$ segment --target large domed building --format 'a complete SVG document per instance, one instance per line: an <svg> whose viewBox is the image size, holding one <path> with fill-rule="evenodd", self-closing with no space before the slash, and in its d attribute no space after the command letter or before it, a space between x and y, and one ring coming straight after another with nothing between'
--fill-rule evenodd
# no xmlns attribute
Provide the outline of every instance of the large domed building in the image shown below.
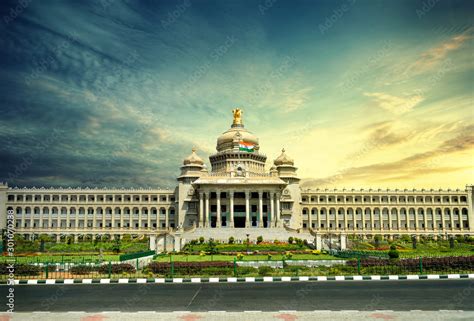
<svg viewBox="0 0 474 321"><path fill-rule="evenodd" d="M275 165L270 171L266 171L266 155L260 153L260 147L258 138L244 127L242 116L242 111L238 109L233 109L234 116L232 126L217 138L216 153L209 156L211 167L210 171L200 170L197 166L189 167L190 159L200 159L193 149L193 154L185 159L182 169L182 175L178 178L179 184L179 202L178 206L180 215L184 220L179 223L185 226L195 225L199 227L232 227L239 228L258 227L262 228L281 227L283 222L289 223L291 216L286 217L281 215L282 193L288 185L297 184L296 171L292 161L288 163L289 157L284 153L275 161ZM300 195L295 193L295 201L299 205ZM196 209L195 214L191 214L190 209ZM201 161L195 165L203 166ZM293 207L292 203L284 206Z"/></svg>

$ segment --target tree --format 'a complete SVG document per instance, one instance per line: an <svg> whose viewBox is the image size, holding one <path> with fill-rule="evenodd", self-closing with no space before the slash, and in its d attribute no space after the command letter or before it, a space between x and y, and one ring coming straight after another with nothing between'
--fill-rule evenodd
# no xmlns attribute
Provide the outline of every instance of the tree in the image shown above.
<svg viewBox="0 0 474 321"><path fill-rule="evenodd" d="M120 252L121 242L120 238L116 238L112 247L112 251L116 254L118 254Z"/></svg>
<svg viewBox="0 0 474 321"><path fill-rule="evenodd" d="M392 244L390 247L390 249L388 253L388 256L389 254L390 259L395 259L399 258L399 253L397 249L395 244Z"/></svg>
<svg viewBox="0 0 474 321"><path fill-rule="evenodd" d="M374 246L377 248L381 247L380 246L381 236L379 235L375 235L374 240Z"/></svg>
<svg viewBox="0 0 474 321"><path fill-rule="evenodd" d="M217 254L218 252L217 247L215 242L211 237L208 242L207 247L206 249L209 254Z"/></svg>

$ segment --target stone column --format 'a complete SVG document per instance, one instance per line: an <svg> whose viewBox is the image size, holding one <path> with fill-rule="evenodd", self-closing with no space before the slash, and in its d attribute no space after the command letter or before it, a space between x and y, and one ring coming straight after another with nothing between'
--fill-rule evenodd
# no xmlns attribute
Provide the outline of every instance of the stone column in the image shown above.
<svg viewBox="0 0 474 321"><path fill-rule="evenodd" d="M321 219L320 212L321 208L319 207L318 206L317 213L317 229L318 231L321 227Z"/></svg>
<svg viewBox="0 0 474 321"><path fill-rule="evenodd" d="M229 194L229 198L230 214L230 227L234 228L234 191L230 191Z"/></svg>
<svg viewBox="0 0 474 321"><path fill-rule="evenodd" d="M464 231L463 223L462 214L462 208L459 208L458 211L458 217L459 221L460 231Z"/></svg>
<svg viewBox="0 0 474 321"><path fill-rule="evenodd" d="M199 211L199 221L198 226L200 227L204 227L204 201L203 196L204 198L204 193L202 192L200 192L199 195L200 206Z"/></svg>
<svg viewBox="0 0 474 321"><path fill-rule="evenodd" d="M423 215L424 223L424 229L425 231L428 230L428 226L427 213L427 208L423 208L424 216Z"/></svg>
<svg viewBox="0 0 474 321"><path fill-rule="evenodd" d="M152 212L151 208L148 208L147 223L147 227L148 225L147 229L150 229L151 227L151 218Z"/></svg>
<svg viewBox="0 0 474 321"><path fill-rule="evenodd" d="M270 194L269 192L270 198L270 210L271 222L269 219L268 224L269 227L273 227L276 223L275 215L274 202L275 194L276 193L272 192Z"/></svg>
<svg viewBox="0 0 474 321"><path fill-rule="evenodd" d="M94 208L93 217L92 228L95 229L96 225L96 218L97 208Z"/></svg>
<svg viewBox="0 0 474 321"><path fill-rule="evenodd" d="M209 192L205 192L204 194L205 200L205 225L206 227L210 227L209 207Z"/></svg>
<svg viewBox="0 0 474 321"><path fill-rule="evenodd" d="M134 216L133 210L133 206L130 211L129 220L129 224L130 228L129 226L130 229L133 228L133 214Z"/></svg>
<svg viewBox="0 0 474 321"><path fill-rule="evenodd" d="M263 192L261 191L258 192L259 197L258 212L259 210L258 217L258 227L263 227Z"/></svg>
<svg viewBox="0 0 474 321"><path fill-rule="evenodd" d="M344 206L343 211L344 211L343 216L344 223L343 230L347 230L348 228L348 223L347 212L347 208L345 207ZM345 201L345 196L344 199Z"/></svg>
<svg viewBox="0 0 474 321"><path fill-rule="evenodd" d="M436 215L437 215L435 210L437 209L435 208L431 208L432 216L433 231L436 233L438 229L437 220Z"/></svg>
<svg viewBox="0 0 474 321"><path fill-rule="evenodd" d="M339 228L339 219L338 217L339 213L339 209L337 208L335 208L335 225L334 230L338 230Z"/></svg>
<svg viewBox="0 0 474 321"><path fill-rule="evenodd" d="M139 212L138 223L138 229L140 230L142 226L142 214L143 208L139 208Z"/></svg>
<svg viewBox="0 0 474 321"><path fill-rule="evenodd" d="M247 189L245 192L246 210L246 227L250 227L250 193Z"/></svg>
<svg viewBox="0 0 474 321"><path fill-rule="evenodd" d="M363 231L365 230L365 226L366 222L365 221L365 211L362 207L361 210L361 225L362 223L361 230ZM357 212L357 207L355 210L356 214Z"/></svg>
<svg viewBox="0 0 474 321"><path fill-rule="evenodd" d="M401 230L401 209L399 208L397 208L397 230ZM398 201L398 198L397 199Z"/></svg>
<svg viewBox="0 0 474 321"><path fill-rule="evenodd" d="M70 225L70 208L66 208L66 227L67 229ZM75 213L75 217L77 214L78 213ZM60 211L61 213L61 208Z"/></svg>
<svg viewBox="0 0 474 321"><path fill-rule="evenodd" d="M165 209L165 228L169 228L169 209Z"/></svg>
<svg viewBox="0 0 474 321"><path fill-rule="evenodd" d="M451 230L452 232L455 228L454 219L454 212L452 207L450 207L450 218Z"/></svg>
<svg viewBox="0 0 474 321"><path fill-rule="evenodd" d="M112 228L116 227L115 226L115 212L116 208L112 208L111 224Z"/></svg>
<svg viewBox="0 0 474 321"><path fill-rule="evenodd" d="M276 226L281 226L281 222L280 200L280 193L276 193Z"/></svg>
<svg viewBox="0 0 474 321"><path fill-rule="evenodd" d="M391 231L392 229L392 221L391 212L391 208L388 208L388 230Z"/></svg>
<svg viewBox="0 0 474 321"><path fill-rule="evenodd" d="M120 207L120 229L123 229L124 225L124 207L122 207L124 206ZM157 212L158 214L158 209ZM123 201L123 198L122 199Z"/></svg>
<svg viewBox="0 0 474 321"><path fill-rule="evenodd" d="M221 194L220 190L217 190L216 193L216 202L217 206L216 215L216 227L220 228L221 226L222 228L221 219L221 200L220 198Z"/></svg>

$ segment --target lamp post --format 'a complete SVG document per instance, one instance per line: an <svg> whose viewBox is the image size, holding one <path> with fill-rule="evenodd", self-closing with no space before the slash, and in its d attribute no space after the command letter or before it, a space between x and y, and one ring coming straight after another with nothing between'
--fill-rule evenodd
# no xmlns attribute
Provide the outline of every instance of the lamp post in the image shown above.
<svg viewBox="0 0 474 321"><path fill-rule="evenodd" d="M247 240L247 254L249 254L249 238L250 234L246 234Z"/></svg>

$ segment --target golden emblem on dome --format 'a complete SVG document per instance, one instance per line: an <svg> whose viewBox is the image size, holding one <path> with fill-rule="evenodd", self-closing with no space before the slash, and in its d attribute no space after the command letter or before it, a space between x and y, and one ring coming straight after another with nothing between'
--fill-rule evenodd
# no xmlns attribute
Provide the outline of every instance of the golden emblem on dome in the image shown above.
<svg viewBox="0 0 474 321"><path fill-rule="evenodd" d="M242 125L242 117L243 111L239 108L237 108L232 110L233 114L233 125Z"/></svg>

